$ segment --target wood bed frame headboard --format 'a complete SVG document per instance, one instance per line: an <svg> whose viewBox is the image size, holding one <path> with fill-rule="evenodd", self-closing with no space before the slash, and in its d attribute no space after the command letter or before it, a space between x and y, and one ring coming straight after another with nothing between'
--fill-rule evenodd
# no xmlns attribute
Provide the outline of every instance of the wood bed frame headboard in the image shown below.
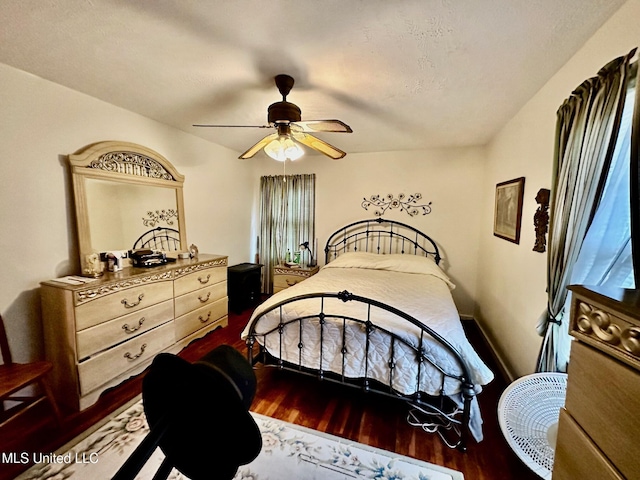
<svg viewBox="0 0 640 480"><path fill-rule="evenodd" d="M374 219L357 221L341 228L330 235L325 246L325 263L328 263L342 253L358 251L382 254L407 254L431 256L438 265L441 259L437 245L430 237L415 228L399 222L378 218Z"/></svg>

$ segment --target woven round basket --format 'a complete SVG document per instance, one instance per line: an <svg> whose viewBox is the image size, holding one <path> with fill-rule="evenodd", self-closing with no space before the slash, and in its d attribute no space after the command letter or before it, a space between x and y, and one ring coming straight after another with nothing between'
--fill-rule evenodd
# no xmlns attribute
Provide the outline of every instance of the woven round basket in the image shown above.
<svg viewBox="0 0 640 480"><path fill-rule="evenodd" d="M559 412L564 405L565 400L567 375L563 373L537 373L522 377L515 381L506 388L500 398L498 405L498 419L502 432L510 446L521 460L543 479L551 479L553 464Z"/></svg>

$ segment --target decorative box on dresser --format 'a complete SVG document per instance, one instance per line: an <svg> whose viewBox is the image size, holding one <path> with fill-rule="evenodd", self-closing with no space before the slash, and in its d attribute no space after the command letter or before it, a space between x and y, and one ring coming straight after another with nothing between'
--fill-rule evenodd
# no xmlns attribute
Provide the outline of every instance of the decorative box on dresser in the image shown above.
<svg viewBox="0 0 640 480"><path fill-rule="evenodd" d="M56 398L62 404L74 410L83 409L94 403L103 391L144 370L159 352L176 353L193 340L201 337L213 329L227 325L227 256L200 254L197 259L182 259L152 268L126 268L116 273L106 272L101 278L82 284L72 284L57 280L42 282L41 290L46 357L53 363L52 381Z"/></svg>
<svg viewBox="0 0 640 480"><path fill-rule="evenodd" d="M565 408L561 408L553 472L553 480L578 479L640 479L640 323L640 290L616 289L597 287L571 286L572 298L570 332L575 338L572 343L567 385Z"/></svg>
<svg viewBox="0 0 640 480"><path fill-rule="evenodd" d="M319 266L309 267L289 267L285 265L278 265L274 267L273 282L273 289L274 293L283 290L296 284L317 273L319 270Z"/></svg>

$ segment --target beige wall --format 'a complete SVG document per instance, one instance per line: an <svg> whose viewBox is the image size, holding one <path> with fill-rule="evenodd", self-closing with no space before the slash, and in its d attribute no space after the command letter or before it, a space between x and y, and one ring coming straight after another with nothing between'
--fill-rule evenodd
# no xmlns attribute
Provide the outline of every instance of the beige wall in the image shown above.
<svg viewBox="0 0 640 480"><path fill-rule="evenodd" d="M238 162L236 153L124 110L10 67L0 64L1 102L0 152L4 175L0 220L3 225L11 225L11 233L0 236L4 252L9 252L0 273L0 310L5 318L17 360L33 358L42 355L41 317L37 290L40 281L78 271L73 213L64 156L90 143L115 139L142 144L166 156L185 177L185 202L188 241L198 244L200 251L229 254L231 264L251 260L256 236L251 230L251 209L256 197L260 174L282 174L282 165L269 159L257 157L253 162ZM318 175L317 235L320 243L341 224L373 216L361 208L362 198L375 194L422 193L425 202L432 201L432 214L413 218L400 211L389 212L386 217L407 222L432 235L442 249L444 267L457 285L454 296L462 314L472 315L474 305L479 218L476 212L482 193L479 180L485 155L480 148L368 154L352 154L337 162L312 154L288 168L291 173L313 172Z"/></svg>
<svg viewBox="0 0 640 480"><path fill-rule="evenodd" d="M532 372L540 343L534 326L545 305L545 255L532 252L534 237L532 218L537 206L534 199L537 189L550 187L555 111L572 89L613 58L640 44L640 31L636 26L640 13L640 0L630 0L538 94L511 120L487 147L348 155L338 162L319 156L308 156L288 168L288 173L316 173L318 181L317 212L317 234L320 244L340 225L372 215L361 208L362 198L375 194L421 193L425 202L432 201L432 214L411 218L397 210L384 217L407 222L432 235L442 248L444 268L457 285L453 296L462 315L476 315L513 377ZM188 242L197 244L202 252L229 254L231 264L252 259L257 231L251 209L257 202L259 175L282 173L282 165L262 158L240 163L231 151L127 111L12 68L0 64L0 160L2 167L0 248L4 255L0 276L0 309L7 323L13 349L19 362L43 354L38 286L42 280L77 272L72 208L63 156L95 141L122 140L142 144L168 157L185 177L185 201ZM526 177L522 238L519 246L492 236L494 184L520 176Z"/></svg>
<svg viewBox="0 0 640 480"><path fill-rule="evenodd" d="M546 254L532 252L534 241L533 216L537 207L535 196L539 188L550 188L551 184L556 111L565 98L584 80L596 74L601 67L614 58L627 53L633 48L640 45L640 30L637 23L640 18L640 0L630 0L608 21L558 73L537 93L488 145L480 239L481 254L478 259L477 302L476 316L498 352L511 376L518 377L534 371L541 339L535 332L537 319L546 307ZM519 246L492 236L494 190L496 183L521 176L526 178L521 241Z"/></svg>
<svg viewBox="0 0 640 480"><path fill-rule="evenodd" d="M483 195L481 181L485 160L482 147L401 152L388 152L369 154L349 154L343 159L336 161L320 156L306 156L295 162L287 164L287 173L317 173L316 233L321 251L329 235L341 226L361 219L374 218L372 210L366 211L361 206L363 199L375 194L403 194L421 193L425 203L432 202L431 214L412 217L398 210L388 210L383 217L409 224L421 230L433 238L439 246L443 260L441 264L457 286L452 294L461 314L471 316L475 308L478 250L480 223L479 213ZM272 161L262 161L255 182L256 195L259 187L259 175L275 175L284 173L282 164ZM340 146L340 136L336 134L329 140Z"/></svg>
<svg viewBox="0 0 640 480"><path fill-rule="evenodd" d="M229 254L231 262L247 261L250 240L251 190L251 165L238 161L236 153L124 110L10 67L0 64L0 157L2 185L0 196L0 250L3 255L0 271L0 310L5 320L12 349L17 362L39 357L43 352L38 288L41 281L71 273L78 273L77 252L69 183L63 157L90 143L105 140L121 140L142 144L167 157L185 177L185 210L188 241L197 244L202 252Z"/></svg>

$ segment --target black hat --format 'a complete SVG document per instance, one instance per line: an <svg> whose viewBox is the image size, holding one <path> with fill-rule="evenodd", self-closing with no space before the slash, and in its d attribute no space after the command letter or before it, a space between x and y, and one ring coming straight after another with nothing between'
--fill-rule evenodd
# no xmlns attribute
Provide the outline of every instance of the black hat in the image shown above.
<svg viewBox="0 0 640 480"><path fill-rule="evenodd" d="M167 428L158 445L174 467L193 480L204 478L232 479L239 466L249 463L257 457L262 447L260 430L248 410L254 397L257 383L252 367L242 354L229 345L221 345L193 364L175 355L164 353L157 355L143 381L143 402L146 416L152 433L154 429Z"/></svg>

